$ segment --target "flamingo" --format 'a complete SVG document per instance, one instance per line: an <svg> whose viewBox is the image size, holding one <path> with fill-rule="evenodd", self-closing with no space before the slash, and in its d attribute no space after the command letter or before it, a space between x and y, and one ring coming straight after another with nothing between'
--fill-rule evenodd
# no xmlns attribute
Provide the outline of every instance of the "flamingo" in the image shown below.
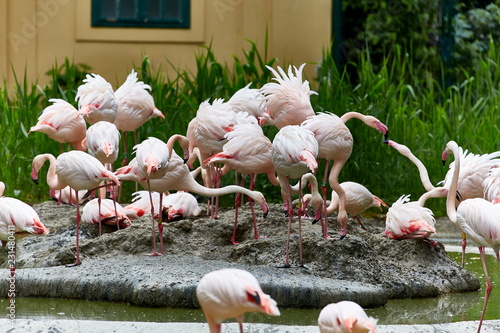
<svg viewBox="0 0 500 333"><path fill-rule="evenodd" d="M318 93L310 90L309 81L302 81L302 74L305 64L302 64L298 69L294 66L289 66L287 74L279 65L276 72L271 66L265 66L273 73L275 82L271 82L267 83L261 87L260 92L264 97L263 105L264 111L262 116L259 120L259 124L264 125L273 125L280 129L288 125L300 125L306 118L315 114L310 101L310 96Z"/></svg>
<svg viewBox="0 0 500 333"><path fill-rule="evenodd" d="M386 217L386 226L385 233L388 238L400 240L405 239L421 239L433 246L437 246L437 242L430 239L436 232L435 227L435 219L433 213L429 208L423 207L422 201L410 201L410 195L402 195L388 210Z"/></svg>
<svg viewBox="0 0 500 333"><path fill-rule="evenodd" d="M250 312L261 312L271 316L279 316L280 312L275 301L268 295L263 292L256 278L250 272L240 269L228 268L210 272L204 275L199 282L196 288L196 293L197 299L203 311L211 333L217 333L221 332L221 323L226 319L235 317L239 324L239 332L243 333L243 318L245 313Z"/></svg>
<svg viewBox="0 0 500 333"><path fill-rule="evenodd" d="M484 189L483 184L491 167L495 166L500 156L500 151L482 155L472 154L460 147L458 149L462 162L462 167L460 171L457 186L457 194L461 200L472 198L483 198ZM422 183L427 191L424 195L435 198L447 196L447 191L450 187L453 170L453 163L450 164L450 168L447 173L444 180L437 184L442 186L434 187L430 181L426 168L422 162L414 156L408 147L388 139L386 143L408 158L417 166ZM466 245L466 235L462 232L462 267L464 266Z"/></svg>
<svg viewBox="0 0 500 333"><path fill-rule="evenodd" d="M206 160L212 155L221 152L224 145L228 141L225 137L226 133L233 131L235 125L243 123L256 122L254 117L249 116L247 112L234 112L231 104L225 102L221 99L216 99L210 104L208 100L201 103L198 110L195 118L189 122L186 136L189 138L190 154L196 146L198 147L202 161ZM204 184L208 187L219 187L220 173L214 169L205 167L205 173ZM212 218L217 218L218 202L216 202L214 211L212 213Z"/></svg>
<svg viewBox="0 0 500 333"><path fill-rule="evenodd" d="M167 219L170 223L171 222L186 218L198 216L201 212L201 210L196 199L192 194L182 191L178 192L169 194L164 194L163 207L161 211L166 211ZM128 211L132 211L134 215L128 215L135 218L143 216L146 212L151 211L150 206L150 202L147 191L138 191L133 193L132 203L124 208ZM160 211L159 205L160 201L159 200L160 196L158 192L153 192L152 195L153 199L153 203L156 207L155 211Z"/></svg>
<svg viewBox="0 0 500 333"><path fill-rule="evenodd" d="M328 112L324 112L307 118L300 126L313 132L318 142L319 148L318 158L326 160L323 184L326 184L327 176L330 187L339 195L339 203L337 219L341 227L341 240L347 233L347 228L348 218L346 210L346 195L344 190L340 185L338 179L341 170L352 153L353 143L353 138L351 133L345 124L345 122L352 118L357 118L363 121L367 125L376 129L385 135L388 133L387 127L374 117L362 115L356 112L350 112L344 115L340 118L334 114ZM328 234L327 219L326 214L323 223L323 238L331 238ZM324 209L326 209L326 186L322 186L322 193L324 200ZM329 160L335 161L329 172Z"/></svg>
<svg viewBox="0 0 500 333"><path fill-rule="evenodd" d="M234 185L230 185L220 188L208 188L198 183L192 175L184 160L173 151L166 175L162 178L150 180L149 185L153 191L173 191L173 190L190 192L209 197L215 197L231 193L240 193L248 196L261 205L264 218L267 215L269 208L265 199L262 193L257 191L251 191L242 187ZM146 178L141 173L134 157L129 164L116 170L115 174L122 180L126 180L138 182L142 187L147 188Z"/></svg>
<svg viewBox="0 0 500 333"><path fill-rule="evenodd" d="M234 112L246 112L250 115L256 118L257 122L264 112L262 105L264 98L259 89L254 89L250 88L251 82L248 85L242 88L235 92L227 102L227 103L231 105Z"/></svg>
<svg viewBox="0 0 500 333"><path fill-rule="evenodd" d="M87 128L86 146L87 144L88 153L98 159L108 170L113 171L113 163L117 160L119 149L120 133L114 124L107 121L99 121ZM105 190L103 187L104 192L101 197L105 197ZM116 197L116 193L112 193L112 197Z"/></svg>
<svg viewBox="0 0 500 333"><path fill-rule="evenodd" d="M159 179L165 176L168 170L168 166L170 162L170 158L172 154L173 143L168 145L159 139L154 137L150 137L139 144L135 145L133 149L136 155L136 162L140 173L146 180L146 188L150 193L152 225L153 251L150 255L155 256L164 254L163 241L163 226L160 220L157 224L155 220L154 206L151 194L152 190L150 182L151 179ZM160 237L160 252L156 252L156 241L155 224L159 225L158 226ZM163 191L160 191L160 202L159 207L162 207L162 197Z"/></svg>
<svg viewBox="0 0 500 333"><path fill-rule="evenodd" d="M69 186L74 189L77 197L80 190L91 190L97 188L102 180L108 180L112 181L114 185L119 185L120 181L113 173L109 171L95 158L84 152L74 150L60 154L57 159L51 154L39 154L33 159L31 176L34 182L38 185L38 173L46 161L50 163L47 175L47 182L50 188L54 190L59 190ZM81 217L80 212L80 205L78 200L76 200L76 217L75 221L76 225L76 259L74 264L69 266L81 265L79 247L79 234Z"/></svg>
<svg viewBox="0 0 500 333"><path fill-rule="evenodd" d="M225 163L222 173L231 169L242 174L240 186L244 187L245 178L250 174L250 190L254 190L256 174L267 174L268 178L273 185L279 185L279 181L276 177L273 163L271 157L272 143L264 134L261 127L255 123L246 123L233 126L234 130L226 134L225 137L228 141L223 147L221 152L213 155L203 162L204 165L209 165L215 163ZM231 242L237 245L236 235L238 216L238 208L240 204L240 198L238 193L235 200L235 217L232 237ZM254 215L253 203L250 198L249 203L251 209L254 228L254 238L259 239L255 214ZM238 182L236 175L236 184Z"/></svg>
<svg viewBox="0 0 500 333"><path fill-rule="evenodd" d="M46 134L61 145L65 143L71 143L75 149L84 151L85 149L82 143L86 136L86 127L85 120L79 115L78 110L65 100L59 99L49 99L53 104L44 109L42 113L39 117L36 125L31 127L28 133L35 132L41 132Z"/></svg>
<svg viewBox="0 0 500 333"><path fill-rule="evenodd" d="M187 192L181 191L177 191L179 192L172 193L165 197L164 206L168 208L167 218L169 222L174 222L186 218L199 216L201 212L197 199L191 194Z"/></svg>
<svg viewBox="0 0 500 333"><path fill-rule="evenodd" d="M455 194L458 188L458 184L462 159L462 153L455 141L449 141L441 156L444 162L449 154L453 154L455 158L452 177L448 178L450 183L446 201L446 209L449 220L456 224L462 229L464 233L478 245L485 275L485 297L480 320L477 332L481 331L483 321L492 287L488 273L485 255L485 247L487 246L492 248L497 258L498 263L500 268L500 206L492 203L482 198L474 198L466 199L460 202L457 209L455 202Z"/></svg>
<svg viewBox="0 0 500 333"><path fill-rule="evenodd" d="M8 230L8 228L13 226L16 233L28 233L38 235L46 235L50 232L41 221L36 211L31 206L16 198L2 196L5 190L5 183L0 180L0 222L2 225L2 229ZM2 231L2 237L0 237L2 243L7 241L6 235L4 238Z"/></svg>
<svg viewBox="0 0 500 333"><path fill-rule="evenodd" d="M491 167L486 178L484 179L483 184L483 188L484 198L489 201L495 204L500 203L500 162Z"/></svg>
<svg viewBox="0 0 500 333"><path fill-rule="evenodd" d="M364 186L355 182L348 181L339 184L344 190L346 194L346 213L356 219L363 228L364 228L363 224L360 219L359 215L366 210L372 207L377 207L382 210L381 206L389 207L385 202L373 194ZM339 202L339 195L334 191L332 191L330 203L326 210L326 214L329 215L338 210ZM303 197L306 204L310 200L311 194L307 194Z"/></svg>
<svg viewBox="0 0 500 333"><path fill-rule="evenodd" d="M376 333L376 325L378 320L372 317L368 317L362 307L356 303L351 301L339 301L341 302L329 304L322 309L318 318L318 323L321 333L367 333L369 332Z"/></svg>
<svg viewBox="0 0 500 333"><path fill-rule="evenodd" d="M81 221L84 223L103 224L115 226L119 227L117 229L130 227L131 221L127 215L128 211L119 204L110 199L105 198L100 200L96 198L89 201L83 208L81 217Z"/></svg>
<svg viewBox="0 0 500 333"><path fill-rule="evenodd" d="M300 178L310 170L314 172L317 167L316 159L318 155L318 143L315 138L313 132L296 125L289 125L280 129L274 138L272 145L272 160L279 179L283 200L287 203L288 211L288 226L286 246L285 263L282 267L286 268L290 267L289 262L289 246L293 211L290 186L290 179ZM301 214L298 215L299 237L299 265L303 267L302 255ZM302 199L299 194L299 200L302 201Z"/></svg>
<svg viewBox="0 0 500 333"><path fill-rule="evenodd" d="M102 76L93 73L86 75L86 79L83 80L84 84L80 85L77 90L77 94L75 99L78 103L79 113L84 115L84 119L91 125L102 120L113 123L116 118L117 106L118 108L116 97L111 84L105 80Z"/></svg>
<svg viewBox="0 0 500 333"><path fill-rule="evenodd" d="M124 158L123 165L128 164L128 156L126 140L126 131L134 132L134 145L138 144L137 139L136 130L149 120L156 117L164 118L163 113L155 107L154 99L150 93L151 87L143 82L138 80L137 74L133 69L122 85L115 91L115 95L117 102L117 111L114 123L119 131L123 131L123 147Z"/></svg>

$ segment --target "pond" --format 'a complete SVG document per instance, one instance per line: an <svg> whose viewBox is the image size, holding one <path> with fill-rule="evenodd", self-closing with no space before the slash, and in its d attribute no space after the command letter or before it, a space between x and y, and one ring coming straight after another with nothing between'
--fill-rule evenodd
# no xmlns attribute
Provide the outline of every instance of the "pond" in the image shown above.
<svg viewBox="0 0 500 333"><path fill-rule="evenodd" d="M139 307L123 303L117 303L60 299L30 298L17 298L16 303L16 318L33 319L67 319L90 320L122 321L159 322L204 322L204 317L200 309L176 309ZM483 290L477 292L445 295L434 298L394 300L389 300L383 308L366 309L367 314L379 319L378 324L425 324L455 322L465 320L479 320L483 302ZM246 322L257 322L275 324L298 325L316 325L320 309L281 309L281 317L270 317L260 314L248 314L244 317ZM488 255L488 265L494 288L490 298L486 319L500 319L500 291L496 287L500 286L500 276L495 257ZM483 287L484 281L483 272L480 258L472 246L466 260L466 268L479 278ZM450 252L450 256L459 263L462 254L456 252ZM0 307L5 308L8 304L8 300L0 298Z"/></svg>

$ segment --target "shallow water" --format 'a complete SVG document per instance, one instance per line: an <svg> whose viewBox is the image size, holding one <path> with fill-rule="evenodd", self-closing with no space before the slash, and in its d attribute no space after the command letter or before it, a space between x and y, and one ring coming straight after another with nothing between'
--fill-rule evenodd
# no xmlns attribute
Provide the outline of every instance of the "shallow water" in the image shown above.
<svg viewBox="0 0 500 333"><path fill-rule="evenodd" d="M160 322L204 322L203 313L198 309L176 309L139 307L123 303L117 303L60 299L30 298L16 298L16 317L27 319L68 319L91 320L123 321ZM479 320L483 302L484 290L476 292L446 295L434 298L394 300L389 300L383 308L366 309L367 314L379 319L378 324L425 324L455 322L465 320ZM293 325L316 325L320 309L281 309L281 317L270 317L260 314L248 314L244 317L246 322L256 322ZM500 319L500 291L495 287L500 285L500 276L498 266L494 257L490 255L488 259L488 266L494 288L491 295L485 319ZM483 271L479 255L474 253L467 253L466 268L479 278L483 287L484 284ZM450 256L459 263L462 254L451 252ZM8 307L8 300L0 299L0 308Z"/></svg>

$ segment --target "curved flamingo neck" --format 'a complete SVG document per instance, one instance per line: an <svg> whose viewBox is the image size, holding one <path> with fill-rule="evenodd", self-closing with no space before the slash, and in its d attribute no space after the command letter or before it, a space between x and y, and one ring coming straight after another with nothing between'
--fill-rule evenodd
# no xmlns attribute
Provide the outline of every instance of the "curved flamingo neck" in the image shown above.
<svg viewBox="0 0 500 333"><path fill-rule="evenodd" d="M54 190L59 190L67 186L64 184L60 183L59 179L56 172L56 158L51 154L46 153L48 154L41 154L43 163L42 165L48 160L50 164L47 173L47 183L49 187L50 188Z"/></svg>
<svg viewBox="0 0 500 333"><path fill-rule="evenodd" d="M338 210L339 204L339 197L333 194L337 192L332 191L332 194L329 206L327 208L327 215L331 215L334 212Z"/></svg>
<svg viewBox="0 0 500 333"><path fill-rule="evenodd" d="M402 155L406 157L415 164L419 172L420 178L423 185L426 191L432 191L435 187L431 182L426 168L424 164L410 151L410 149L403 145L396 143L392 141L389 141L389 145L395 149Z"/></svg>
<svg viewBox="0 0 500 333"><path fill-rule="evenodd" d="M451 184L447 194L446 207L447 215L451 222L456 223L457 221L457 213L455 205L455 197L458 185L458 178L460 170L460 156L458 146L455 141L450 141L447 145L445 150L448 154L451 152L454 156L455 160Z"/></svg>
<svg viewBox="0 0 500 333"><path fill-rule="evenodd" d="M0 197L2 197L5 189L5 183L1 181L0 182Z"/></svg>

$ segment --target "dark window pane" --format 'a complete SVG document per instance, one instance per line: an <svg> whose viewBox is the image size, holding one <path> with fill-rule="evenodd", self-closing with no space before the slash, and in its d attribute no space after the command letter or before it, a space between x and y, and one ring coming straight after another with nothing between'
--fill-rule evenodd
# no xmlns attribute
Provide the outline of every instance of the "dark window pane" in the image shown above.
<svg viewBox="0 0 500 333"><path fill-rule="evenodd" d="M158 0L148 0L147 3L147 8L146 12L148 20L149 19L153 19L158 20L162 18L162 2L164 1Z"/></svg>
<svg viewBox="0 0 500 333"><path fill-rule="evenodd" d="M137 7L136 0L118 0L120 11L120 18L131 19L136 19L137 17L137 13L138 9Z"/></svg>
<svg viewBox="0 0 500 333"><path fill-rule="evenodd" d="M101 17L105 18L107 20L116 20L118 16L117 5L117 4L116 0L102 0Z"/></svg>
<svg viewBox="0 0 500 333"><path fill-rule="evenodd" d="M176 0L166 0L166 13L165 18L172 19L178 19L181 14L180 3L180 1Z"/></svg>

